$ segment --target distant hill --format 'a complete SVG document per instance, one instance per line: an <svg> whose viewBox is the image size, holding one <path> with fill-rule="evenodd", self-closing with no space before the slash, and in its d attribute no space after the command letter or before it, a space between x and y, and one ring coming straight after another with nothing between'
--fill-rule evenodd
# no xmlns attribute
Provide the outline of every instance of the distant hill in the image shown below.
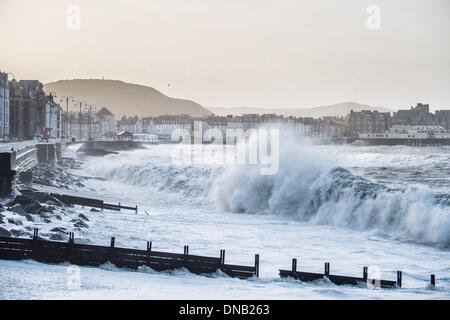
<svg viewBox="0 0 450 320"><path fill-rule="evenodd" d="M251 113L255 114L274 113L286 116L314 117L316 118L326 116L345 116L350 113L350 110L358 111L363 110L372 110L382 112L392 112L392 110L381 107L374 107L367 105L354 102L346 102L342 103L330 105L308 108L258 108L246 107L224 108L207 108L216 115L240 115L245 113L249 114Z"/></svg>
<svg viewBox="0 0 450 320"><path fill-rule="evenodd" d="M165 95L151 87L141 85L126 83L121 81L111 80L83 79L76 79L72 80L63 80L45 84L45 91L55 91L57 95L57 100L63 96L72 96L76 99L97 106L97 112L102 107L106 107L118 117L123 115L132 116L137 115L140 117L166 115L187 114L193 116L202 116L211 114L212 113L200 105L192 101L183 99L172 98ZM70 110L77 110L75 107ZM65 109L65 102L63 106Z"/></svg>

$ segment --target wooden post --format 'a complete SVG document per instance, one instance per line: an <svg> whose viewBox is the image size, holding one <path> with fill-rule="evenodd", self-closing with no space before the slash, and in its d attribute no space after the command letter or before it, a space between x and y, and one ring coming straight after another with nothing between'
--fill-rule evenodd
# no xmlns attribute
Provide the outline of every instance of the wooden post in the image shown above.
<svg viewBox="0 0 450 320"><path fill-rule="evenodd" d="M328 276L330 273L330 264L329 262L325 262L325 276Z"/></svg>
<svg viewBox="0 0 450 320"><path fill-rule="evenodd" d="M36 228L34 228L33 238L32 251L32 257L34 260L38 260L39 259L38 246L38 231L40 231Z"/></svg>
<svg viewBox="0 0 450 320"><path fill-rule="evenodd" d="M189 253L189 246L185 245L184 248L184 255L188 255Z"/></svg>
<svg viewBox="0 0 450 320"><path fill-rule="evenodd" d="M402 273L401 271L397 271L397 283L398 287L400 287L401 289L402 285Z"/></svg>
<svg viewBox="0 0 450 320"><path fill-rule="evenodd" d="M70 231L69 236L68 248L66 256L67 261L71 262L71 255L74 243L74 233Z"/></svg>
<svg viewBox="0 0 450 320"><path fill-rule="evenodd" d="M223 250L220 250L220 263L221 265L225 264L225 250L221 249Z"/></svg>
<svg viewBox="0 0 450 320"><path fill-rule="evenodd" d="M297 259L293 258L295 259L292 259L292 272L295 273L296 273L297 269Z"/></svg>
<svg viewBox="0 0 450 320"><path fill-rule="evenodd" d="M72 245L74 244L74 234L75 233L71 232L69 234L69 244Z"/></svg>
<svg viewBox="0 0 450 320"><path fill-rule="evenodd" d="M364 266L363 269L363 281L367 282L368 276L368 267Z"/></svg>
<svg viewBox="0 0 450 320"><path fill-rule="evenodd" d="M431 274L430 281L431 286L435 287L435 275L433 274Z"/></svg>
<svg viewBox="0 0 450 320"><path fill-rule="evenodd" d="M150 260L152 247L152 243L151 241L147 241L147 252L146 261L148 266L150 264Z"/></svg>
<svg viewBox="0 0 450 320"><path fill-rule="evenodd" d="M259 277L259 254L255 254L255 273L256 277Z"/></svg>
<svg viewBox="0 0 450 320"><path fill-rule="evenodd" d="M121 211L121 203L119 203L119 211Z"/></svg>
<svg viewBox="0 0 450 320"><path fill-rule="evenodd" d="M135 211L137 214L138 212L138 206L136 204Z"/></svg>
<svg viewBox="0 0 450 320"><path fill-rule="evenodd" d="M111 241L110 246L112 248L114 248L115 242L115 237L111 237Z"/></svg>
<svg viewBox="0 0 450 320"><path fill-rule="evenodd" d="M39 229L38 228L34 228L33 239L34 240L38 240L38 233Z"/></svg>

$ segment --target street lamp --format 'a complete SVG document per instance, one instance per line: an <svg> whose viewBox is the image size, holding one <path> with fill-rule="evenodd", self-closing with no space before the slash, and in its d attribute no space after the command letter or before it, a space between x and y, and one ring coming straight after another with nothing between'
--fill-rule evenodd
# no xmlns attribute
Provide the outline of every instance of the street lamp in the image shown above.
<svg viewBox="0 0 450 320"><path fill-rule="evenodd" d="M89 112L88 113L88 140L91 140L92 138L91 120L92 119L91 114L92 116L92 109L93 109L95 113L96 109L95 106L86 104L85 111ZM89 108L86 107L89 106Z"/></svg>
<svg viewBox="0 0 450 320"><path fill-rule="evenodd" d="M72 99L72 103L75 102L75 98L72 96L62 96L60 100L60 102L63 102L63 98L67 99L66 100L66 125L65 130L66 128L66 134L65 138L67 139L69 134L68 133L69 112L69 108L68 107L69 99Z"/></svg>
<svg viewBox="0 0 450 320"><path fill-rule="evenodd" d="M79 103L79 120L78 118L79 126L79 137L78 137L81 141L82 131L82 108L83 102L86 107L86 102L84 101L77 101L75 102Z"/></svg>

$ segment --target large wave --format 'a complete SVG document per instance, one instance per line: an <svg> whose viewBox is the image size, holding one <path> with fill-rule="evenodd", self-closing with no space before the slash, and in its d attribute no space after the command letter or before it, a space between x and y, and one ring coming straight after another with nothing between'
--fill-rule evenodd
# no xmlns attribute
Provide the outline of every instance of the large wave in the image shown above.
<svg viewBox="0 0 450 320"><path fill-rule="evenodd" d="M416 184L406 184L401 187L392 188L354 174L335 163L336 155L318 151L314 148L282 141L280 148L280 162L278 174L266 176L260 174L260 168L256 166L238 165L215 167L205 167L190 165L183 166L166 163L156 162L152 159L138 158L123 154L109 156L102 162L96 161L89 164L90 173L104 178L116 180L135 185L152 187L160 191L177 193L188 199L201 198L216 205L218 210L239 213L288 216L306 222L344 227L360 231L379 231L418 242L443 247L450 247L450 197L447 193L437 194L427 186Z"/></svg>
<svg viewBox="0 0 450 320"><path fill-rule="evenodd" d="M211 188L210 197L221 210L254 214L267 214L282 215L317 224L324 224L349 228L360 231L377 230L396 236L404 237L415 242L424 243L445 247L450 246L450 210L448 194L437 195L428 187L421 185L409 185L402 187L390 188L362 177L353 174L349 171L333 164L334 155L319 155L308 147L285 143L280 150L280 168L278 174L271 176L262 176L257 168L241 167L230 167L216 178Z"/></svg>

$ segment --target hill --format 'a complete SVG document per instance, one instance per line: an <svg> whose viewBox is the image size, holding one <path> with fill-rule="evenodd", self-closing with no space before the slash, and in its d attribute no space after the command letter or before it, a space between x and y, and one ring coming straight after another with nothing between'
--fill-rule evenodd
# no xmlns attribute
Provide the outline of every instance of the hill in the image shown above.
<svg viewBox="0 0 450 320"><path fill-rule="evenodd" d="M105 106L118 117L124 115L131 116L138 115L139 117L154 116L168 114L172 115L181 114L187 114L193 116L202 116L210 114L208 110L193 101L168 97L154 88L115 80L81 79L75 79L73 80L63 80L45 84L45 91L55 91L57 95L57 102L61 96L73 96L77 100L82 101L97 106L97 110ZM69 110L77 110L76 106L71 108L69 103ZM65 102L63 106L65 109Z"/></svg>
<svg viewBox="0 0 450 320"><path fill-rule="evenodd" d="M246 107L224 108L208 108L212 113L219 115L240 115L245 113L249 114L251 113L255 114L274 113L286 116L315 117L332 116L345 116L350 113L350 110L358 111L363 110L372 110L382 112L391 112L393 111L382 107L374 107L367 105L354 102L344 102L344 103L308 108L258 108Z"/></svg>

